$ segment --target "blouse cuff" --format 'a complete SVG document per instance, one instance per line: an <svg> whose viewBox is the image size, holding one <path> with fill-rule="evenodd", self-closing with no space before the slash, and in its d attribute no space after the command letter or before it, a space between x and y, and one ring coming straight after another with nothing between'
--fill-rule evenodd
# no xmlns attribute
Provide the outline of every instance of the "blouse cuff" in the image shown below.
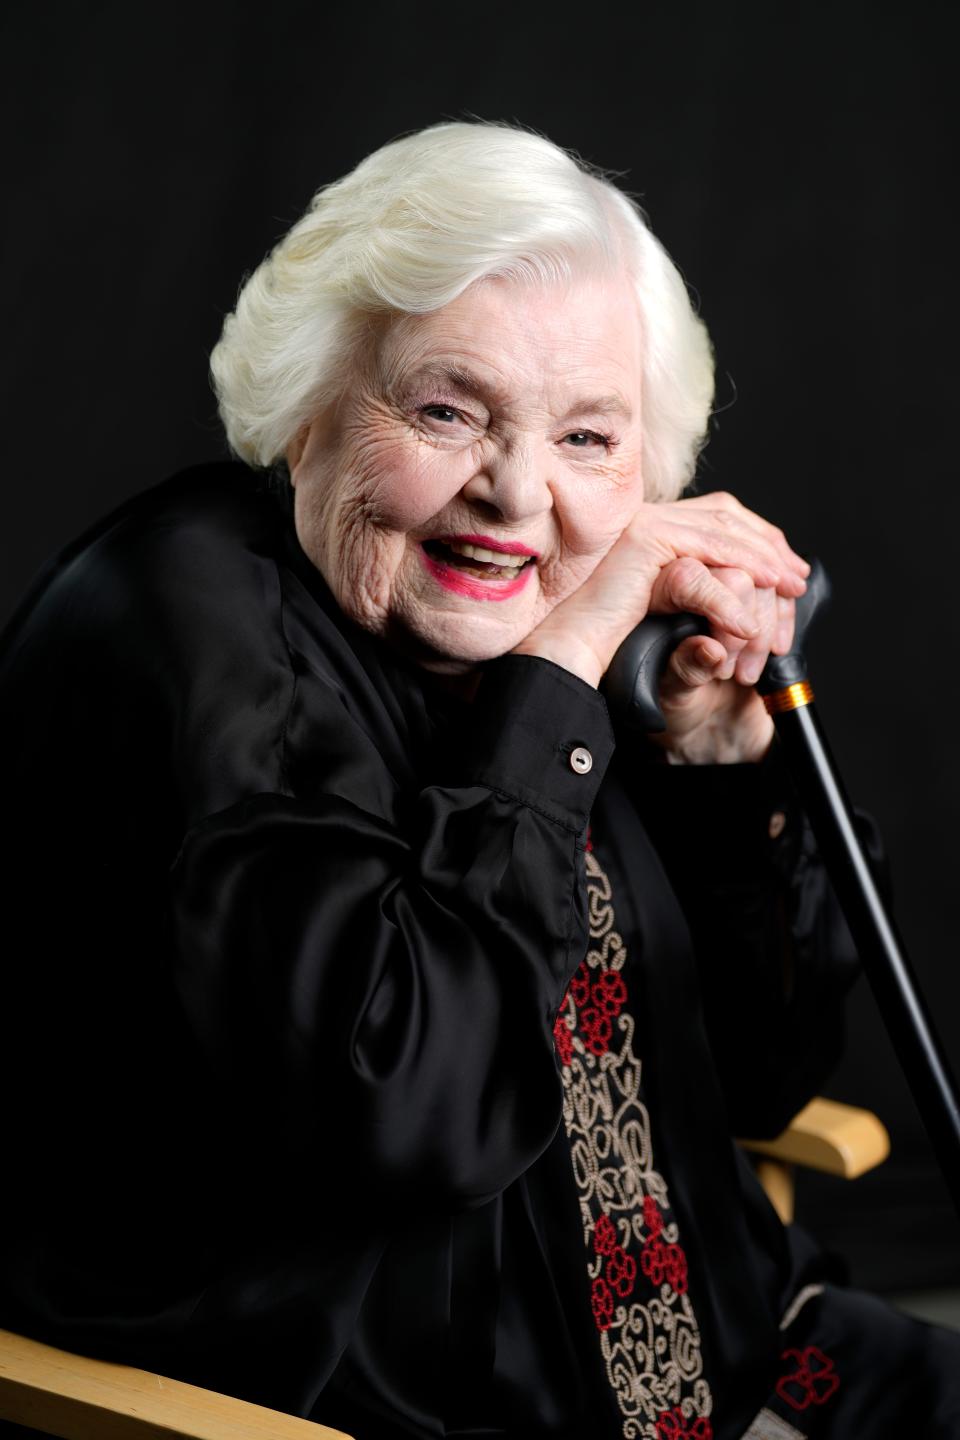
<svg viewBox="0 0 960 1440"><path fill-rule="evenodd" d="M691 866L707 866L716 880L742 880L749 874L768 865L778 851L796 841L803 819L778 740L774 740L766 757L758 763L677 766L643 762L635 770L636 793L647 818L677 856L684 855Z"/></svg>
<svg viewBox="0 0 960 1440"><path fill-rule="evenodd" d="M614 736L604 700L595 689L559 665L540 657L508 654L488 664L471 710L471 740L467 779L515 798L578 834L585 829L593 803L614 749Z"/></svg>

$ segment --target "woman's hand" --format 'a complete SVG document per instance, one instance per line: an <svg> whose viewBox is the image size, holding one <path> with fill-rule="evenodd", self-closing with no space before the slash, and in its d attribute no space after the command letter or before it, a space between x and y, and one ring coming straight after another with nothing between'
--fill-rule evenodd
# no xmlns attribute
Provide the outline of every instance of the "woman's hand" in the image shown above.
<svg viewBox="0 0 960 1440"><path fill-rule="evenodd" d="M583 585L559 605L513 652L545 656L597 686L621 641L649 613L695 612L710 620L710 635L686 640L673 656L660 694L668 730L658 742L678 762L711 763L760 759L771 741L771 722L752 687L770 653L786 653L793 638L793 601L804 592L809 565L789 547L782 532L726 494L715 494L669 503L643 504L625 531Z"/></svg>
<svg viewBox="0 0 960 1440"><path fill-rule="evenodd" d="M795 601L780 596L772 589L757 589L744 570L716 569L713 577L729 587L745 608L752 611L759 629L748 642L735 635L720 633L691 637L674 649L660 685L660 702L667 728L663 733L649 736L671 763L707 764L758 761L765 755L773 736L773 723L754 687L770 654L787 654L793 639ZM651 608L658 608L655 596Z"/></svg>

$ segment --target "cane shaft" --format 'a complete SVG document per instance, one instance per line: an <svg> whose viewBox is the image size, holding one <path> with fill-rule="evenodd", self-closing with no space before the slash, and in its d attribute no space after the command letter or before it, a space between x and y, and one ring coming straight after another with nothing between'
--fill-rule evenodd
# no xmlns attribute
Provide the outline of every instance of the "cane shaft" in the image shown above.
<svg viewBox="0 0 960 1440"><path fill-rule="evenodd" d="M830 878L846 918L887 1029L955 1205L960 1214L960 1111L956 1088L917 989L901 943L881 897L854 826L851 812L818 720L804 652L809 629L829 601L830 582L821 563L812 557L806 592L796 603L793 647L788 655L770 655L757 685L775 725L802 803L810 818ZM702 615L648 616L617 650L602 684L611 712L628 735L664 731L666 722L659 704L659 681L674 647L689 636L710 631Z"/></svg>
<svg viewBox="0 0 960 1440"><path fill-rule="evenodd" d="M817 715L811 697L786 709L768 705L795 783L887 1029L957 1209L960 1214L960 1110L956 1086L915 983L902 944L880 894L853 822L851 811Z"/></svg>

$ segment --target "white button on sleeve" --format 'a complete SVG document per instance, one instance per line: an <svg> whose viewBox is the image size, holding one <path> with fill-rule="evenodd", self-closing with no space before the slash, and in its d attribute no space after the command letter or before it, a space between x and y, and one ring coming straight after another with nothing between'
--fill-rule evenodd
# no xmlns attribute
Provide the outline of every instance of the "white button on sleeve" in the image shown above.
<svg viewBox="0 0 960 1440"><path fill-rule="evenodd" d="M570 767L578 774L585 775L593 768L593 758L591 752L584 747L578 746L571 751L569 758Z"/></svg>

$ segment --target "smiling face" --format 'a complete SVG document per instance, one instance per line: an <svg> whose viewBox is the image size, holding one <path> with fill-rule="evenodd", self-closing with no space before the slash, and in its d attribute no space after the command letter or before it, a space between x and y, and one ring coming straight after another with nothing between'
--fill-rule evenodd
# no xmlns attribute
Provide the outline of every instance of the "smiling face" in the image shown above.
<svg viewBox="0 0 960 1440"><path fill-rule="evenodd" d="M316 417L289 451L299 543L326 580L345 614L439 673L460 674L513 648L588 577L622 532L643 499L641 468L641 335L636 301L627 277L590 277L548 287L500 279L479 281L446 307L424 315L397 317L382 327L336 411Z"/></svg>

